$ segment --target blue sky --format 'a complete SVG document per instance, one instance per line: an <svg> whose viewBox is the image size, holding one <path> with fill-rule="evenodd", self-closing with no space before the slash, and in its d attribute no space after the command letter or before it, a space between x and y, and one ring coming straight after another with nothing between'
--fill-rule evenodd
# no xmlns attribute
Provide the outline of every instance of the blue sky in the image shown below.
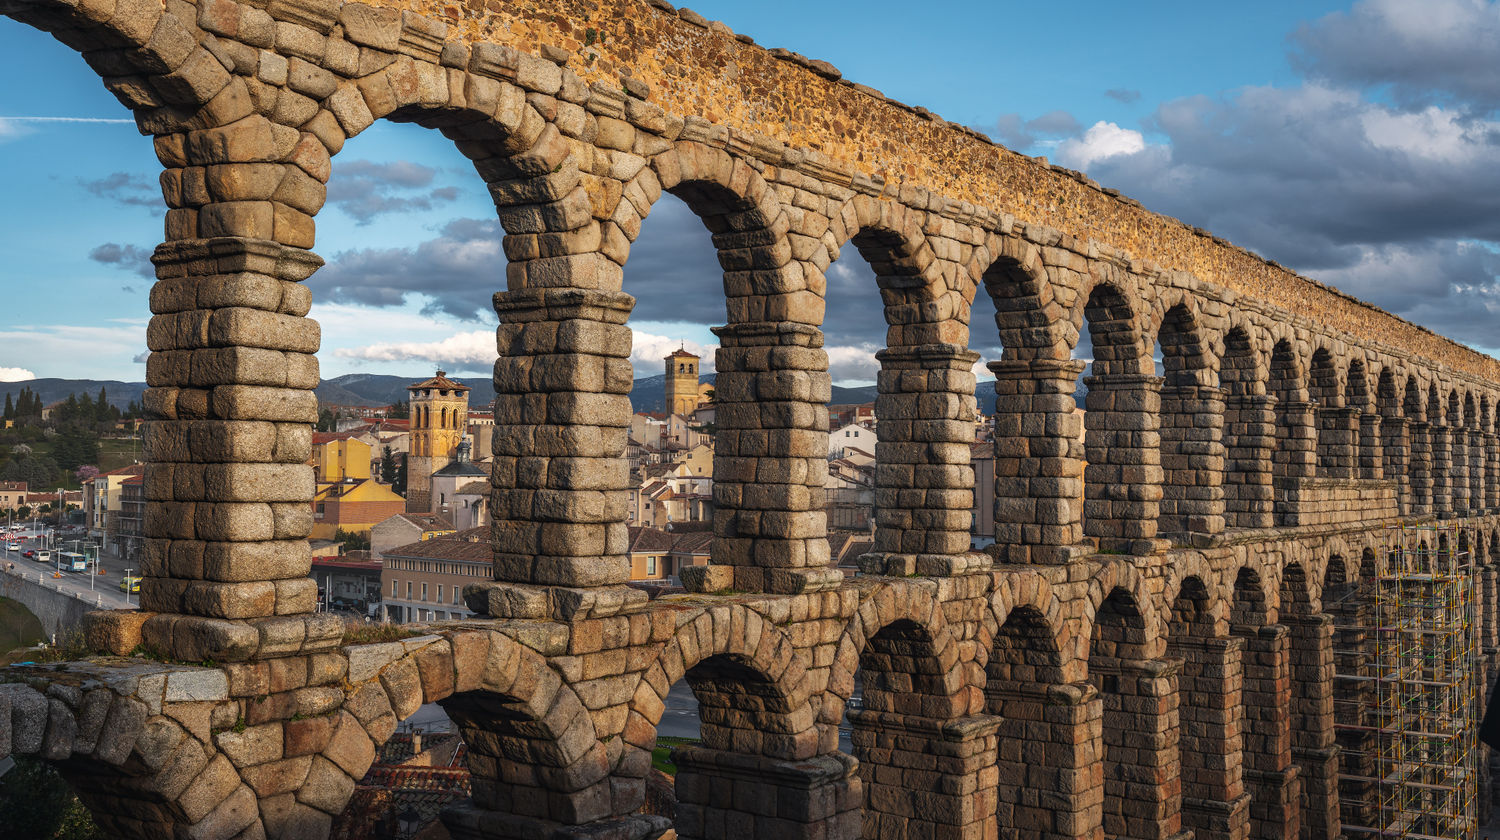
<svg viewBox="0 0 1500 840"><path fill-rule="evenodd" d="M759 41L830 61L848 77L986 132L1014 148L1073 166L1163 212L1178 216L1473 346L1493 349L1500 234L1500 81L1500 5L1479 0L1367 0L1361 3L1265 2L1254 4L1056 2L927 3L917 15L910 3L714 2L692 7ZM0 78L31 80L0 89L0 240L6 311L0 322L0 378L35 376L142 379L150 252L160 239L162 210L152 147L78 56L39 32L0 17ZM325 337L320 359L325 377L358 371L415 375L437 364L468 375L486 373L494 348L489 293L503 286L504 268L492 207L477 175L440 135L414 126L381 124L350 143L338 157L316 249L330 264L311 281ZM669 198L647 222L627 270L627 289L640 298L636 316L638 374L654 374L667 347L712 348L709 327L723 316L707 234L681 203ZM830 270L829 345L836 381L869 382L883 331L873 280L851 248Z"/></svg>

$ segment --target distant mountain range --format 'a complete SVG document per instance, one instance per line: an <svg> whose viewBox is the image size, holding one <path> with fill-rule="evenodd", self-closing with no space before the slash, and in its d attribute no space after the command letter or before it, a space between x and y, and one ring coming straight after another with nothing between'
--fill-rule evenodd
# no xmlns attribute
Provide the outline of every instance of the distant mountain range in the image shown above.
<svg viewBox="0 0 1500 840"><path fill-rule="evenodd" d="M322 381L315 392L322 404L373 406L389 405L407 398L407 386L421 379L416 377L370 374L348 374ZM130 401L139 401L146 386L144 382L101 380L44 378L18 382L0 382L0 401L6 393L14 399L23 387L28 387L47 404L62 400L71 394L87 393L95 397L101 387L105 388L109 402L123 409ZM657 375L635 380L631 397L636 411L660 411L664 408L666 376ZM857 387L833 386L831 403L845 405L873 402L876 395L876 386ZM471 388L470 405L477 409L488 406L495 396L490 378L454 378ZM979 382L976 392L981 410L987 413L993 411L995 396L994 381ZM1074 397L1081 407L1086 388L1080 382ZM713 382L713 375L706 375L706 381Z"/></svg>

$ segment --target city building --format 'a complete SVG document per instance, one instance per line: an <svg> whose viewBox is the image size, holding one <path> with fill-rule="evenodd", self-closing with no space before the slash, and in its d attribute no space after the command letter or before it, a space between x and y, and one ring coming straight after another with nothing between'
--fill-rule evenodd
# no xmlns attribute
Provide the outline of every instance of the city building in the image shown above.
<svg viewBox="0 0 1500 840"><path fill-rule="evenodd" d="M321 600L326 609L342 609L365 614L369 607L381 601L382 562L370 556L368 552L351 552L345 555L317 556L313 558L310 575L318 584Z"/></svg>
<svg viewBox="0 0 1500 840"><path fill-rule="evenodd" d="M119 526L117 520L122 508L122 485L128 478L144 476L144 465L134 464L107 472L103 472L84 480L79 498L83 508L84 520L90 536L100 540L101 549L113 550ZM34 508L49 501L55 505L58 497L54 494L32 494L27 498L39 501L28 501L28 505Z"/></svg>
<svg viewBox="0 0 1500 840"><path fill-rule="evenodd" d="M469 387L448 378L445 371L438 370L433 378L409 386L411 423L409 449L407 463L406 511L427 512L433 510L431 502L431 476L450 462L457 446L468 432L467 418Z"/></svg>
<svg viewBox="0 0 1500 840"><path fill-rule="evenodd" d="M395 547L453 533L457 530L448 518L440 514L425 512L402 512L382 521L371 529L370 536L371 552L374 559L380 559L385 551Z"/></svg>
<svg viewBox="0 0 1500 840"><path fill-rule="evenodd" d="M700 383L699 365L700 357L682 348L665 357L666 386L664 408L667 414L692 415L700 403L708 401L707 397L713 386L708 383Z"/></svg>
<svg viewBox="0 0 1500 840"><path fill-rule="evenodd" d="M844 457L844 451L851 447L860 449L868 453L876 452L877 433L874 429L857 423L849 423L829 433L828 440L828 453L830 458Z"/></svg>
<svg viewBox="0 0 1500 840"><path fill-rule="evenodd" d="M465 585L493 579L493 547L488 528L475 528L391 548L383 552L381 580L382 599L389 620L402 623L468 618L472 616L462 599L462 590Z"/></svg>
<svg viewBox="0 0 1500 840"><path fill-rule="evenodd" d="M657 581L676 584L681 568L694 565L707 565L712 537L711 529L692 529L681 531L670 531L658 528L633 526L628 529L632 581Z"/></svg>
<svg viewBox="0 0 1500 840"><path fill-rule="evenodd" d="M0 481L0 511L13 510L21 505L28 492L28 484L24 481Z"/></svg>
<svg viewBox="0 0 1500 840"><path fill-rule="evenodd" d="M117 519L117 533L116 556L128 562L136 562L140 560L145 537L144 524L146 502L144 478L141 474L127 477L120 485L120 509Z"/></svg>
<svg viewBox="0 0 1500 840"><path fill-rule="evenodd" d="M467 439L458 441L451 461L430 475L430 496L431 512L445 515L460 530L481 525L482 510L475 510L476 506L483 508L483 501L488 495L488 488L476 498L470 486L477 482L489 483L489 472L476 466L470 459L471 445Z"/></svg>

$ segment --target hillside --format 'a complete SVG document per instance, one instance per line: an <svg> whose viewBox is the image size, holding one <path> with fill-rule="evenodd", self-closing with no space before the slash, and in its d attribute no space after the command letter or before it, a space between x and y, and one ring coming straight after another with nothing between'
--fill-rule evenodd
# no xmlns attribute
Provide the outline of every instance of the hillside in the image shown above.
<svg viewBox="0 0 1500 840"><path fill-rule="evenodd" d="M408 385L421 380L417 377L371 374L348 374L322 381L315 392L322 404L377 406L389 405L406 398ZM39 394L45 405L63 399L69 395L86 392L95 396L101 387L105 388L110 403L123 409L130 401L139 401L146 387L145 383L101 380L47 378L24 381L0 383L0 400L6 393L14 398L24 386ZM635 380L631 398L637 411L661 411L664 405L665 375L656 375ZM831 403L838 405L862 404L875 400L876 388L872 385L859 387L833 386ZM489 405L495 396L489 377L453 377L471 388L470 405L479 410ZM993 410L995 393L993 380L978 383L976 395L982 410L987 413ZM1076 395L1077 404L1083 405L1084 388L1080 381ZM705 381L713 382L714 375L705 376Z"/></svg>

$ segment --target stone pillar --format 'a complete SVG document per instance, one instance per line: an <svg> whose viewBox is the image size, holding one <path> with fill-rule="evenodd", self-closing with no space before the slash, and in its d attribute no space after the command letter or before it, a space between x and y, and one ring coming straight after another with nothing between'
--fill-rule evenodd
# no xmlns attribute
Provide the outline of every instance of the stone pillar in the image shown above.
<svg viewBox="0 0 1500 840"><path fill-rule="evenodd" d="M864 793L863 838L909 837L952 838L956 840L982 840L996 836L998 830L995 763L1000 719L989 714L948 720L888 712L850 711L851 740L857 754L867 758L859 763L859 774Z"/></svg>
<svg viewBox="0 0 1500 840"><path fill-rule="evenodd" d="M1500 648L1500 603L1496 603L1500 596L1500 589L1496 585L1500 582L1495 565L1482 566L1479 572L1480 588L1482 593L1483 613L1480 642L1484 651L1488 653Z"/></svg>
<svg viewBox="0 0 1500 840"><path fill-rule="evenodd" d="M995 516L996 540L1009 562L1060 563L1074 555L1070 549L1083 541L1082 504L1084 496L1082 419L1074 401L1075 386L1086 363L1082 360L1052 361L997 361L987 365L996 375L995 438Z"/></svg>
<svg viewBox="0 0 1500 840"><path fill-rule="evenodd" d="M971 369L980 355L956 345L932 344L913 347L894 347L880 351L876 413L879 423L876 451L876 528L873 554L860 559L869 572L884 574L944 574L968 567L957 555L968 555L973 504L974 471L970 465L970 448L975 438L975 377Z"/></svg>
<svg viewBox="0 0 1500 840"><path fill-rule="evenodd" d="M1453 516L1467 516L1470 512L1470 496L1468 440L1467 431L1461 427L1450 427L1449 432L1449 442L1451 453L1450 492Z"/></svg>
<svg viewBox="0 0 1500 840"><path fill-rule="evenodd" d="M1172 385L1163 387L1161 394L1160 436L1163 485L1158 529L1165 533L1184 535L1184 542L1206 541L1223 531L1225 524L1225 452L1223 437L1226 403L1222 389L1198 385Z"/></svg>
<svg viewBox="0 0 1500 840"><path fill-rule="evenodd" d="M863 793L853 757L837 753L799 761L786 761L685 745L672 750L677 769L676 784L677 806L675 824L677 836L686 840L743 840L756 837L796 838L800 840L829 840L859 837Z"/></svg>
<svg viewBox="0 0 1500 840"><path fill-rule="evenodd" d="M1481 434L1476 429L1471 429L1466 432L1469 458L1469 509L1472 515L1477 515L1486 509L1485 483L1485 453Z"/></svg>
<svg viewBox="0 0 1500 840"><path fill-rule="evenodd" d="M1485 456L1484 460L1485 464L1485 506L1487 511L1492 512L1500 511L1500 437L1493 433L1482 433L1482 445Z"/></svg>
<svg viewBox="0 0 1500 840"><path fill-rule="evenodd" d="M1178 677L1181 660L1128 661L1095 654L1089 661L1091 681L1099 688L1104 707L1103 730L1104 749L1099 758L1103 768L1104 786L1103 830L1106 837L1136 840L1167 840L1181 834L1182 784L1179 754Z"/></svg>
<svg viewBox="0 0 1500 840"><path fill-rule="evenodd" d="M1289 629L1289 647L1293 691L1291 723L1293 761L1297 766L1301 792L1301 834L1314 840L1330 840L1340 833L1338 775L1338 747L1334 730L1333 683L1335 668L1333 653L1333 618L1327 615L1284 615L1280 619Z"/></svg>
<svg viewBox="0 0 1500 840"><path fill-rule="evenodd" d="M1318 430L1316 424L1316 405L1306 401L1281 402L1277 407L1276 449L1273 456L1273 474L1275 478L1275 521L1278 526L1294 526L1300 524L1300 479L1313 477L1316 473L1318 461Z"/></svg>
<svg viewBox="0 0 1500 840"><path fill-rule="evenodd" d="M1231 632L1245 639L1243 693L1246 721L1244 732L1245 746L1245 779L1251 794L1251 837L1257 840L1291 840L1299 835L1300 796L1298 769L1292 762L1291 739L1291 681L1288 628L1280 624L1257 628L1235 626Z"/></svg>
<svg viewBox="0 0 1500 840"><path fill-rule="evenodd" d="M1231 528L1268 528L1274 525L1274 493L1272 473L1272 463L1276 440L1275 409L1276 397L1267 395L1228 396L1225 401L1224 437L1226 449L1224 480L1226 524Z"/></svg>
<svg viewBox="0 0 1500 840"><path fill-rule="evenodd" d="M1114 374L1087 377L1086 411L1084 525L1086 535L1097 538L1100 549L1149 556L1164 547L1156 538L1162 488L1159 423L1161 377L1144 374Z"/></svg>
<svg viewBox="0 0 1500 840"><path fill-rule="evenodd" d="M306 317L312 296L302 283L322 262L304 248L246 235L208 239L180 238L160 246L153 257L159 278L151 293L152 318L148 330L146 452L142 609L159 613L142 627L145 644L176 659L228 661L335 646L342 634L335 622L316 615L316 584L308 576L314 471L307 465L317 408L319 326ZM271 202L239 217L236 202L169 212L168 231L190 233L214 220L214 229L271 230ZM196 227L180 216L196 213Z"/></svg>
<svg viewBox="0 0 1500 840"><path fill-rule="evenodd" d="M502 323L497 332L500 356L496 363L491 506L495 583L466 586L465 597L470 610L500 618L567 618L606 615L644 599L624 585L630 578L627 531L628 465L623 455L631 411L631 330L625 325L635 300L624 293L570 288L527 288L495 294L494 305Z"/></svg>
<svg viewBox="0 0 1500 840"><path fill-rule="evenodd" d="M1359 442L1358 477L1364 479L1380 479L1385 477L1383 461L1383 441L1381 433L1382 417L1374 412L1358 415L1359 431L1358 438Z"/></svg>
<svg viewBox="0 0 1500 840"><path fill-rule="evenodd" d="M683 585L693 592L744 591L788 594L835 588L843 582L843 574L829 565L824 502L828 445L826 405L832 392L821 331L804 323L739 323L714 329L722 342L716 356L717 435L714 468L714 539L710 565L683 569Z"/></svg>
<svg viewBox="0 0 1500 840"><path fill-rule="evenodd" d="M1411 422L1409 428L1410 445L1409 472L1412 498L1411 513L1418 516L1433 513L1433 503L1434 483L1433 476L1432 425L1425 422Z"/></svg>
<svg viewBox="0 0 1500 840"><path fill-rule="evenodd" d="M1317 420L1319 429L1318 448L1318 464L1320 473L1333 478L1354 478L1357 457L1359 429L1357 409L1349 407L1318 407Z"/></svg>
<svg viewBox="0 0 1500 840"><path fill-rule="evenodd" d="M1407 419L1399 416L1381 417L1380 427L1382 454L1382 475L1397 482L1398 511L1404 515L1411 515L1414 501L1409 464L1411 442Z"/></svg>
<svg viewBox="0 0 1500 840"><path fill-rule="evenodd" d="M1192 831L1196 840L1246 840L1249 835L1250 795L1246 792L1243 776L1243 728L1244 721L1242 655L1245 640L1238 638L1202 638L1186 636L1170 640L1169 653L1183 660L1179 683L1181 734L1182 826Z"/></svg>
<svg viewBox="0 0 1500 840"><path fill-rule="evenodd" d="M1022 840L1102 840L1103 779L1098 758L1101 754L1102 703L1096 688L1086 682L1042 687L1012 684L1005 689L987 688L986 693L989 712L1000 717L998 756L997 817L1004 836Z"/></svg>
<svg viewBox="0 0 1500 840"><path fill-rule="evenodd" d="M1452 494L1453 478L1453 467L1450 429L1443 425L1431 424L1429 428L1429 438L1431 450L1432 478L1432 513L1440 518L1450 518L1454 511Z"/></svg>

